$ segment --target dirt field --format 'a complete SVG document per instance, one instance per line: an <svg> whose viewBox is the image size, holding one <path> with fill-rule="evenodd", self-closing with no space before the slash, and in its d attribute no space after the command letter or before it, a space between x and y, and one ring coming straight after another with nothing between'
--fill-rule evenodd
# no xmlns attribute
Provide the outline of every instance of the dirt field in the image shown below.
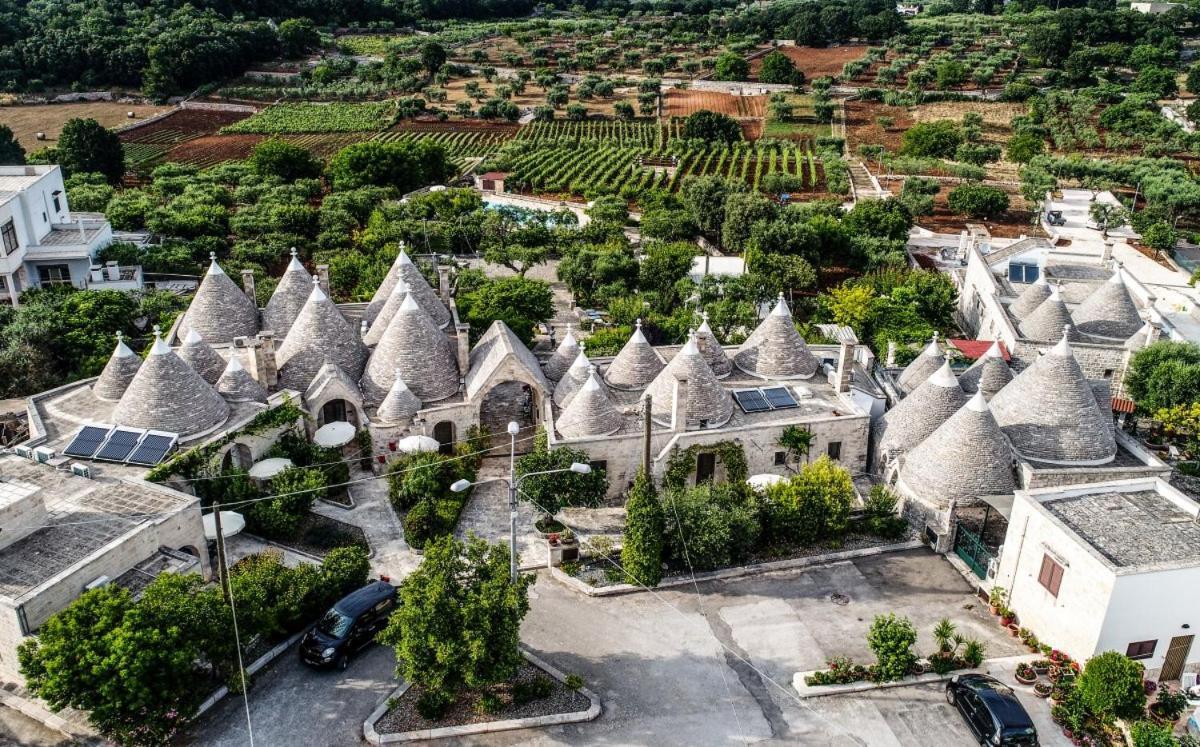
<svg viewBox="0 0 1200 747"><path fill-rule="evenodd" d="M206 167L230 160L246 158L257 143L265 138L261 135L208 135L181 144L166 153L166 160L170 161L195 165L199 167Z"/></svg>
<svg viewBox="0 0 1200 747"><path fill-rule="evenodd" d="M489 83L483 78L453 80L445 88L448 99L444 102L431 102L431 106L451 110L458 101L467 100L471 102L472 108L477 110L487 99L491 98L497 85L504 84L499 79L494 83ZM613 97L608 99L594 98L588 101L580 101L575 95L575 87L571 86L570 104L582 103L590 114L614 115L613 106L618 101L627 100L637 109L636 89L617 89ZM529 83L523 94L513 96L510 100L519 107L535 107L545 105L545 92L535 84ZM473 81L479 84L486 97L482 100L471 99L465 92L466 83ZM565 109L559 111L557 116L565 116Z"/></svg>
<svg viewBox="0 0 1200 747"><path fill-rule="evenodd" d="M823 48L792 46L778 47L779 51L787 55L804 74L809 81L822 76L840 74L845 63L863 57L867 49L866 45L843 45ZM750 61L751 79L757 80L758 71L761 67L761 57Z"/></svg>
<svg viewBox="0 0 1200 747"><path fill-rule="evenodd" d="M73 118L93 118L106 127L115 127L135 122L169 110L170 106L157 106L146 104L134 104L114 102L87 102L79 103L10 106L0 107L0 124L6 124L14 131L15 137L28 152L52 144L56 139L66 121ZM46 133L47 141L38 141L34 135L40 131ZM132 120L125 115L132 110L136 116Z"/></svg>
<svg viewBox="0 0 1200 747"><path fill-rule="evenodd" d="M664 104L664 117L685 117L697 111L708 110L729 115L736 118L754 118L761 119L765 114L767 96L736 96L720 92L671 89L666 94Z"/></svg>
<svg viewBox="0 0 1200 747"><path fill-rule="evenodd" d="M899 149L903 132L914 123L913 117L905 108L886 105L878 102L862 101L846 101L847 150L854 153L860 144L883 145L891 152L895 152ZM877 121L879 117L889 117L893 119L893 123L886 131Z"/></svg>
<svg viewBox="0 0 1200 747"><path fill-rule="evenodd" d="M1019 193L1014 190L1008 190L1010 199L1010 210L994 220L984 220L971 218L951 212L947 203L947 193L957 185L944 181L941 191L934 197L934 214L930 216L921 216L916 219L917 226L936 232L945 233L957 233L965 228L968 223L982 225L995 237L1012 238L1023 236L1045 236L1044 231L1037 225L1031 223L1032 215L1029 206ZM890 182L884 181L885 188L898 195L902 187L902 181L898 179Z"/></svg>
<svg viewBox="0 0 1200 747"><path fill-rule="evenodd" d="M982 116L984 124L982 135L984 140L989 142L1006 143L1011 135L1011 121L1014 117L1026 114L1029 108L1022 103L985 102L979 101L964 101L960 102L939 102L920 104L909 111L914 121L923 122L946 119L961 121L964 114L968 112L977 112Z"/></svg>

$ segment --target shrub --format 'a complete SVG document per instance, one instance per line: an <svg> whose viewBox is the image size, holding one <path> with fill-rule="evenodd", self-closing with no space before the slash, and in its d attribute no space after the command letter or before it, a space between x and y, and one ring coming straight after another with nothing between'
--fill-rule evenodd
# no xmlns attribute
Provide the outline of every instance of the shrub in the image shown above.
<svg viewBox="0 0 1200 747"><path fill-rule="evenodd" d="M696 570L712 570L730 565L747 557L757 540L759 533L758 513L726 485L717 486L703 485L690 488L678 488L667 491L663 499L666 517L664 536L667 559L672 566L685 568L689 565Z"/></svg>
<svg viewBox="0 0 1200 747"><path fill-rule="evenodd" d="M486 692L481 695L477 705L477 711L483 714L493 715L502 711L504 706L503 702L497 694L490 692Z"/></svg>
<svg viewBox="0 0 1200 747"><path fill-rule="evenodd" d="M865 503L865 527L868 532L885 538L894 539L902 537L908 527L908 523L898 513L898 497L884 485L878 484L873 486Z"/></svg>
<svg viewBox="0 0 1200 747"><path fill-rule="evenodd" d="M952 158L957 148L963 141L963 134L958 123L950 120L936 120L938 121L916 123L902 135L901 154L908 156L943 158Z"/></svg>
<svg viewBox="0 0 1200 747"><path fill-rule="evenodd" d="M564 683L567 688L572 691L579 691L584 685L584 680L577 674L570 674L565 679Z"/></svg>
<svg viewBox="0 0 1200 747"><path fill-rule="evenodd" d="M402 456L393 460L388 469L389 498L397 511L403 511L426 499L438 498L448 493L450 485L462 476L459 462L437 452L421 452Z"/></svg>
<svg viewBox="0 0 1200 747"><path fill-rule="evenodd" d="M553 684L549 678L543 675L535 675L532 679L516 683L513 687L513 700L516 705L523 705L533 701L548 697L553 692Z"/></svg>
<svg viewBox="0 0 1200 747"><path fill-rule="evenodd" d="M874 619L867 637L868 643L877 658L875 674L878 681L893 681L908 675L916 661L912 648L917 638L915 629L910 620L903 617L897 618L892 612L886 616L880 615Z"/></svg>
<svg viewBox="0 0 1200 747"><path fill-rule="evenodd" d="M688 116L684 121L682 133L685 139L696 139L711 142L733 143L742 139L742 130L737 121L727 115L705 110L700 110Z"/></svg>
<svg viewBox="0 0 1200 747"><path fill-rule="evenodd" d="M1155 703L1155 709L1160 714L1173 721L1178 720L1188 706L1188 696L1180 690L1173 690L1168 687L1164 687L1159 690Z"/></svg>
<svg viewBox="0 0 1200 747"><path fill-rule="evenodd" d="M1077 680L1077 689L1087 707L1099 717L1107 721L1117 718L1131 719L1139 717L1145 711L1146 697L1143 682L1144 669L1143 665L1116 651L1107 651L1089 660Z"/></svg>
<svg viewBox="0 0 1200 747"><path fill-rule="evenodd" d="M843 684L847 684L860 681L867 678L871 673L868 668L854 663L849 657L835 657L827 662L827 670L813 672L805 678L805 683L810 686Z"/></svg>
<svg viewBox="0 0 1200 747"><path fill-rule="evenodd" d="M663 535L665 523L663 507L657 496L652 482L643 472L639 472L635 480L626 505L627 515L621 553L621 563L626 573L638 583L651 587L657 586L662 577Z"/></svg>
<svg viewBox="0 0 1200 747"><path fill-rule="evenodd" d="M417 549L423 549L430 539L447 533L448 529L441 523L435 500L431 498L416 503L406 514L403 523L405 540L411 546Z"/></svg>
<svg viewBox="0 0 1200 747"><path fill-rule="evenodd" d="M1133 747L1177 747L1180 743L1174 737L1170 727L1143 720L1133 723L1130 728L1133 743Z"/></svg>
<svg viewBox="0 0 1200 747"><path fill-rule="evenodd" d="M446 712L453 703L453 696L441 690L433 689L426 689L417 700L417 711L422 718L431 721L439 720Z"/></svg>
<svg viewBox="0 0 1200 747"><path fill-rule="evenodd" d="M989 218L994 217L1008 210L1009 206L1009 196L1001 189L984 185L974 184L964 184L950 191L947 197L949 208L956 213L978 218Z"/></svg>
<svg viewBox="0 0 1200 747"><path fill-rule="evenodd" d="M788 544L809 545L821 539L840 537L847 530L849 510L854 498L854 488L848 472L827 457L823 456L816 461L803 466L800 472L787 481L770 486L766 491L767 501L766 519L768 534L772 540Z"/></svg>

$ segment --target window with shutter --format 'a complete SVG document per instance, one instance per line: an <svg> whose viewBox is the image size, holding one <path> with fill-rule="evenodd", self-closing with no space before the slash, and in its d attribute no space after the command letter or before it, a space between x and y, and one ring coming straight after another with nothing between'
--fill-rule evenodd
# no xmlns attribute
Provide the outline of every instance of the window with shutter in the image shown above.
<svg viewBox="0 0 1200 747"><path fill-rule="evenodd" d="M1058 596L1064 569L1061 565L1051 558L1048 554L1044 554L1042 563L1038 578L1038 582L1054 596Z"/></svg>
<svg viewBox="0 0 1200 747"><path fill-rule="evenodd" d="M1149 640L1130 643L1127 648L1127 656L1131 659L1147 659L1153 657L1157 642L1156 640Z"/></svg>

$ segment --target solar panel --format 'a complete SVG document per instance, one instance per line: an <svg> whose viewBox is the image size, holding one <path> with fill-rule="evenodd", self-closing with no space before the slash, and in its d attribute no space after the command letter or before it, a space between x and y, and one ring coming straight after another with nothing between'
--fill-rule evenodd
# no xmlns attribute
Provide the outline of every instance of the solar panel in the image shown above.
<svg viewBox="0 0 1200 747"><path fill-rule="evenodd" d="M744 412L751 413L769 410L770 406L765 398L760 391L755 390L734 391L734 397Z"/></svg>
<svg viewBox="0 0 1200 747"><path fill-rule="evenodd" d="M120 462L125 461L133 450L145 431L139 431L117 428L112 433L96 455L95 459Z"/></svg>
<svg viewBox="0 0 1200 747"><path fill-rule="evenodd" d="M64 453L69 456L83 458L91 458L99 448L112 428L112 426L106 426L84 425L65 449Z"/></svg>
<svg viewBox="0 0 1200 747"><path fill-rule="evenodd" d="M773 409L785 409L797 407L798 403L787 388L783 387L763 388L762 393L765 397L767 401Z"/></svg>
<svg viewBox="0 0 1200 747"><path fill-rule="evenodd" d="M154 466L160 463L166 455L175 445L176 436L154 433L148 433L127 460L129 463L150 466Z"/></svg>

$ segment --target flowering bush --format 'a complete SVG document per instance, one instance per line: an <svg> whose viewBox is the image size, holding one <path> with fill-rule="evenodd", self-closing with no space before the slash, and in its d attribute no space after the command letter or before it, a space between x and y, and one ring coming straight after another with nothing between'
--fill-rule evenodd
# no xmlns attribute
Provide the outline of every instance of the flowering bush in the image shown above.
<svg viewBox="0 0 1200 747"><path fill-rule="evenodd" d="M815 672L805 677L805 684L811 686L847 684L864 680L871 676L871 668L856 664L848 657L834 657L826 662L828 669Z"/></svg>

